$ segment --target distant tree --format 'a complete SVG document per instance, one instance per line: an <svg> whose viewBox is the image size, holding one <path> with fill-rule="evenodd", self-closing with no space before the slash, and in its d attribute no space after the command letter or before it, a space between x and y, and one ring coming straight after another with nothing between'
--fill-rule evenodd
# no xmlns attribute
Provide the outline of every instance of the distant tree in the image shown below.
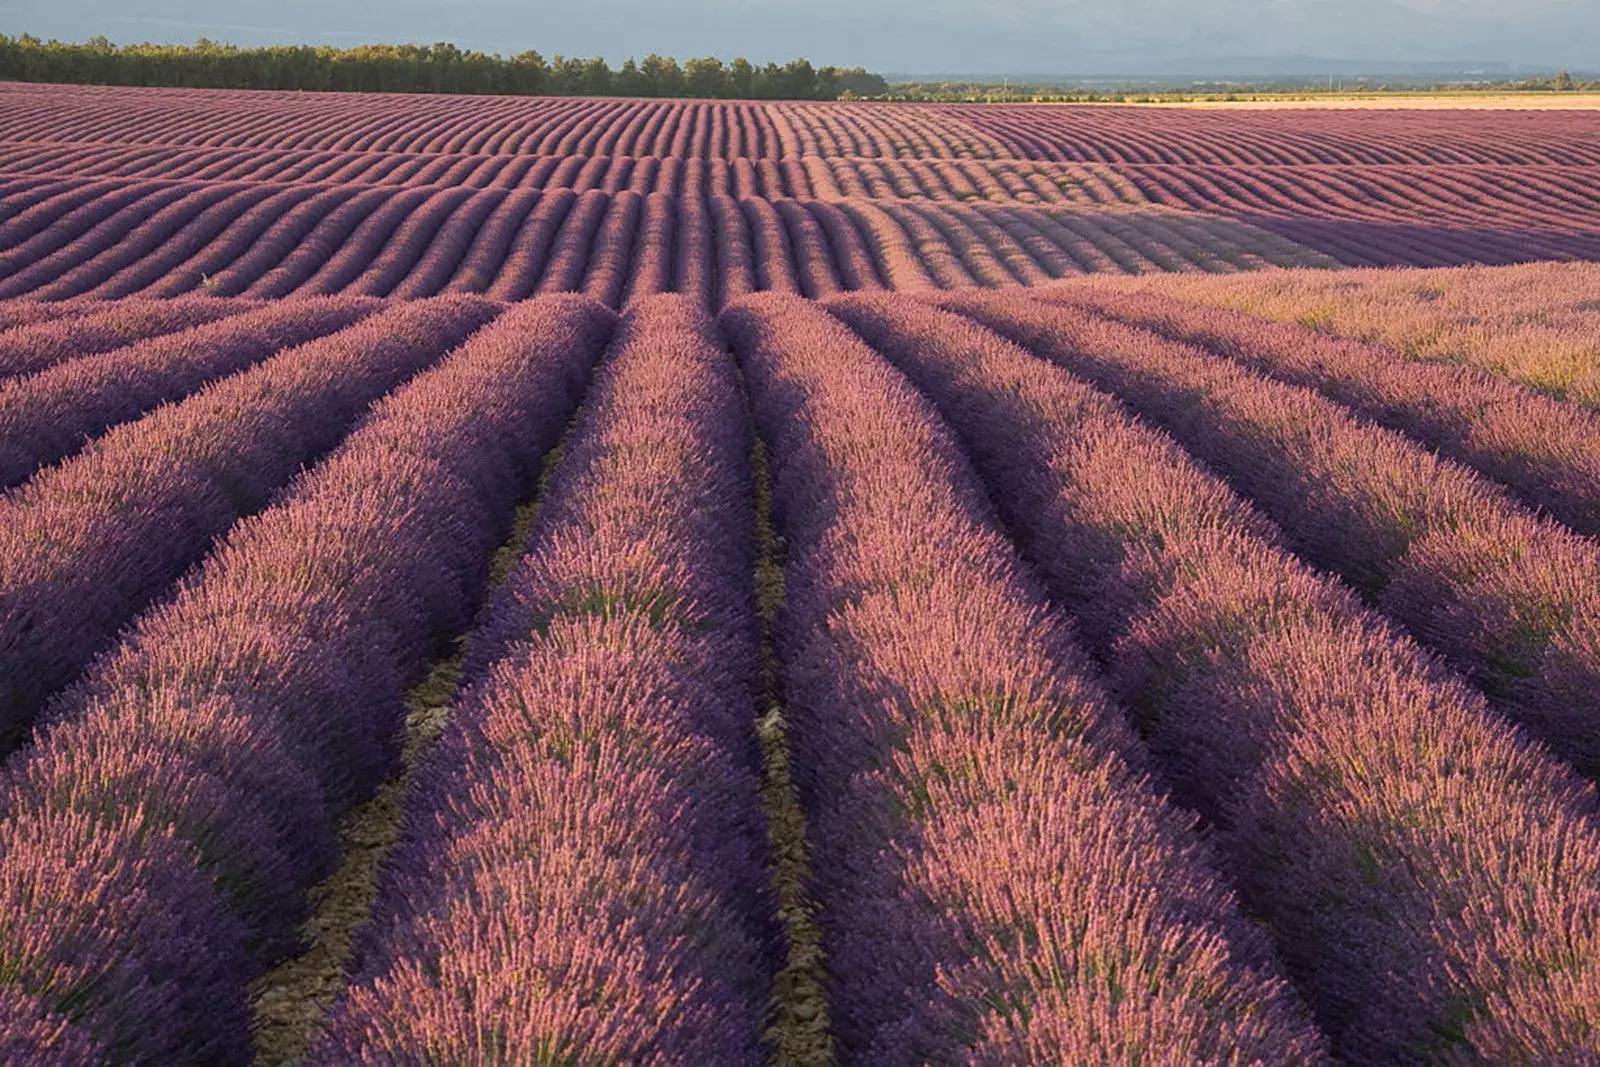
<svg viewBox="0 0 1600 1067"><path fill-rule="evenodd" d="M611 71L603 57L596 57L584 63L579 81L580 92L587 95L609 95L613 90L613 76Z"/></svg>
<svg viewBox="0 0 1600 1067"><path fill-rule="evenodd" d="M550 76L550 68L540 53L532 50L527 50L512 57L509 62L508 81L508 91L520 94L536 95L546 91Z"/></svg>
<svg viewBox="0 0 1600 1067"><path fill-rule="evenodd" d="M1553 83L1553 87L1559 91L1568 91L1574 89L1575 83L1570 73L1566 70L1561 70L1556 76Z"/></svg>
<svg viewBox="0 0 1600 1067"><path fill-rule="evenodd" d="M575 57L564 57L559 54L553 58L551 65L551 91L558 95L577 95L583 92L583 85L587 64L585 60Z"/></svg>
<svg viewBox="0 0 1600 1067"><path fill-rule="evenodd" d="M653 96L672 97L682 95L684 82L683 72L674 58L669 58L652 53L647 55L640 65L640 70L648 87L648 95Z"/></svg>
<svg viewBox="0 0 1600 1067"><path fill-rule="evenodd" d="M730 81L728 72L720 59L707 57L689 59L684 66L683 92L688 96L702 98L723 98L729 95Z"/></svg>
<svg viewBox="0 0 1600 1067"><path fill-rule="evenodd" d="M817 94L817 78L816 71L808 60L801 58L789 62L784 66L779 82L777 96L781 98L794 99L813 99Z"/></svg>
<svg viewBox="0 0 1600 1067"><path fill-rule="evenodd" d="M869 72L859 66L840 72L839 83L842 92L848 91L856 95L865 97L887 95L890 90L889 83L881 75Z"/></svg>
<svg viewBox="0 0 1600 1067"><path fill-rule="evenodd" d="M736 57L729 68L729 87L731 96L740 99L751 99L755 94L756 70L745 57Z"/></svg>
<svg viewBox="0 0 1600 1067"><path fill-rule="evenodd" d="M345 49L296 45L245 49L201 37L191 47L145 43L118 46L101 35L79 44L0 34L0 80L198 87L397 92L620 95L673 97L831 99L847 91L862 95L883 95L888 89L882 79L859 69L815 68L803 58L782 66L770 63L759 69L742 57L728 64L714 57L694 58L681 67L675 59L654 54L637 63L631 58L614 73L602 58L555 57L549 61L532 49L511 56L464 50L449 42L362 45Z"/></svg>
<svg viewBox="0 0 1600 1067"><path fill-rule="evenodd" d="M629 57L618 70L612 80L613 90L617 95L634 97L648 95L646 81L633 58Z"/></svg>

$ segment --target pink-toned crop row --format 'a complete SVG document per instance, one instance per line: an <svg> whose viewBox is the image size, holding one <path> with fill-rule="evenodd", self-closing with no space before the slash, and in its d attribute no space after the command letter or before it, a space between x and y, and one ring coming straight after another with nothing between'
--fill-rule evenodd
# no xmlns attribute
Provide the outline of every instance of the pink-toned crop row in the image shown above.
<svg viewBox="0 0 1600 1067"><path fill-rule="evenodd" d="M820 158L711 160L620 156L535 156L324 152L232 149L159 149L136 146L51 146L0 142L0 172L15 176L0 193L13 216L45 195L55 196L104 179L161 179L166 181L335 185L444 186L478 189L558 188L681 195L696 192L745 198L990 200L1003 203L1136 204L1149 202L1145 194L1113 167L1001 160Z"/></svg>
<svg viewBox="0 0 1600 1067"><path fill-rule="evenodd" d="M449 358L382 402L334 454L300 478L278 506L240 524L204 565L57 703L49 726L0 773L0 906L13 920L0 929L0 952L7 961L8 1014L30 1019L30 1028L6 1028L0 1047L24 1067L71 1063L72 1042L97 1041L112 1062L244 1064L252 1057L247 983L283 953L297 950L307 891L337 862L337 820L395 770L407 685L471 621L495 546L508 534L516 503L531 493L543 454L555 443L614 324L611 314L592 302L568 296L513 308Z"/></svg>
<svg viewBox="0 0 1600 1067"><path fill-rule="evenodd" d="M55 192L100 179L159 178L165 180L307 184L435 185L474 188L563 188L679 195L692 191L776 200L783 197L978 199L1040 203L1144 203L1145 196L1113 167L980 159L827 157L706 159L589 155L546 156L214 148L179 149L120 145L50 145L0 141L0 169L12 188L0 188L0 195L26 194L50 181Z"/></svg>
<svg viewBox="0 0 1600 1067"><path fill-rule="evenodd" d="M1600 537L1600 416L1579 406L1562 403L1479 369L1457 365L1409 360L1384 347L1330 337L1302 326L1269 322L1236 313L1145 294L1096 291L1071 293L1073 304L1226 357L1277 380L1312 388L1356 413L1405 434L1507 486L1528 505L1546 512L1579 533Z"/></svg>
<svg viewBox="0 0 1600 1067"><path fill-rule="evenodd" d="M793 130L764 105L567 98L557 99L208 91L185 95L179 109L173 92L125 89L93 96L64 97L11 90L0 93L0 121L12 139L41 143L153 144L174 147L223 147L486 154L671 156L681 158L774 158L798 154Z"/></svg>
<svg viewBox="0 0 1600 1067"><path fill-rule="evenodd" d="M7 380L0 376L0 489L15 487L43 468L62 460L113 426L133 420L161 404L178 401L215 380L245 370L281 351L352 325L377 309L379 301L362 298L310 298L272 303L212 324L177 330L92 355L95 346L86 346L86 353L34 374Z"/></svg>
<svg viewBox="0 0 1600 1067"><path fill-rule="evenodd" d="M712 159L793 159L809 153L880 157L993 157L1006 154L998 141L936 111L867 104L754 103L563 98L412 96L387 94L233 92L13 85L0 87L0 125L8 139L43 144L148 144L174 148L219 147L497 155L617 155Z"/></svg>
<svg viewBox="0 0 1600 1067"><path fill-rule="evenodd" d="M23 321L9 329L0 329L0 380L35 374L71 360L129 345L144 339L210 323L260 307L258 302L189 299L167 301L143 300L61 306L68 312L59 318L39 317L33 322ZM24 319L32 319L21 306L15 305Z"/></svg>
<svg viewBox="0 0 1600 1067"><path fill-rule="evenodd" d="M30 300L0 300L0 333L19 328L72 319L82 315L105 310L104 304L93 301L44 303Z"/></svg>
<svg viewBox="0 0 1600 1067"><path fill-rule="evenodd" d="M1286 236L1328 251L1351 265L1447 266L1471 262L1498 263L1542 259L1593 258L1600 253L1600 198L1595 191L1600 169L1539 168L1377 167L1247 167L1117 167L1118 174L1153 202L1223 213L1271 225Z"/></svg>
<svg viewBox="0 0 1600 1067"><path fill-rule="evenodd" d="M1360 420L1347 409L1311 390L1262 377L1233 361L1073 307L1068 298L963 304L963 309L1018 342L1113 392L1173 435L1190 453L1214 466L1283 527L1291 545L1312 563L1332 569L1464 671L1508 713L1590 777L1600 774L1600 553L1593 542L1517 505L1503 488L1396 432Z"/></svg>
<svg viewBox="0 0 1600 1067"><path fill-rule="evenodd" d="M0 274L0 296L45 299L163 297L195 292L260 299L333 294L406 297L475 292L510 301L538 292L581 291L608 303L661 290L697 293L716 303L724 293L799 287L809 296L844 288L1031 284L1087 272L1224 271L1332 261L1255 228L1220 219L1153 208L1110 213L983 203L765 200L633 193L354 186L280 188L251 185L181 187L151 181L82 201L75 191L44 199L12 217L8 273ZM659 247L680 249L665 261Z"/></svg>
<svg viewBox="0 0 1600 1067"><path fill-rule="evenodd" d="M961 436L1026 556L1039 561L1052 595L1071 609L1178 796L1210 819L1230 875L1296 975L1341 1063L1383 1065L1435 1062L1578 1063L1595 1052L1591 1021L1600 1004L1600 828L1592 789L1489 709L1484 701L1342 588L1284 552L1279 532L1162 434L1140 425L1113 399L972 321L899 299L849 297L830 307L928 392ZM981 317L1044 324L1028 313L1029 298L990 297L956 304ZM1044 349L1054 355L1074 342L1064 335Z"/></svg>
<svg viewBox="0 0 1600 1067"><path fill-rule="evenodd" d="M1488 112L1476 111L1338 110L1218 111L1165 108L958 105L933 108L941 116L960 121L1004 146L1007 154L1020 158L1078 162L1305 166L1335 164L1600 166L1600 137L1589 113L1581 111Z"/></svg>
<svg viewBox="0 0 1600 1067"><path fill-rule="evenodd" d="M1022 193L1003 164L967 164L965 177L953 165L806 161L804 165L784 163L827 201L845 203L866 199L894 212L934 210L943 216L1021 212L1046 226L1063 217L1093 230L1092 244L1126 244L1125 232L1145 233L1158 252L1136 248L1130 257L1114 252L1074 264L1072 270L1226 270L1275 265L1444 265L1600 255L1600 206L1578 175L1530 175L1525 193L1508 187L1512 174L1393 173L1397 168L1330 168L1308 175L1270 168L1125 168L1053 178L1046 163L1027 179L1046 188L1064 181L1053 197ZM105 296L186 291L229 268L235 258L259 259L256 240L300 242L318 225L317 250L345 240L358 219L396 218L429 208L456 214L451 230L472 241L478 219L525 216L529 190L406 185L264 186L241 182L186 182L180 187L150 180L109 178L85 184L37 180L0 200L11 218L0 226L0 294L62 297L89 292ZM584 191L624 199L642 190L589 183L599 171L574 167ZM768 162L773 180L752 180L758 192L771 193L779 164ZM915 177L919 168L940 178L951 192ZM196 262L175 276L170 266L188 255ZM721 183L728 189L753 184L742 180Z"/></svg>
<svg viewBox="0 0 1600 1067"><path fill-rule="evenodd" d="M823 931L831 1014L845 1061L883 1065L935 1062L1131 1062L1155 1051L1183 1062L1318 1063L1322 1048L1254 929L1239 913L1186 820L1150 789L1137 743L994 525L978 483L935 414L892 369L814 303L767 293L724 311L722 322L744 367L757 425L770 450L776 530L787 544L784 608L775 629L791 724L794 772L812 827L817 919Z"/></svg>
<svg viewBox="0 0 1600 1067"><path fill-rule="evenodd" d="M137 146L43 146L26 142L0 143L0 174L80 181L103 178L155 178L186 181L449 186L467 188L571 188L579 192L593 188L607 191L664 192L674 195L693 190L744 197L807 197L813 194L804 161L798 159L645 157L575 154L560 156L354 152L232 148L175 150ZM983 165L962 161L963 170Z"/></svg>
<svg viewBox="0 0 1600 1067"><path fill-rule="evenodd" d="M402 305L344 330L299 346L94 440L73 458L43 472L0 498L0 749L9 751L24 735L45 703L112 641L120 629L203 554L237 519L260 508L307 463L336 445L370 403L417 373L498 313L500 307L482 299L456 297Z"/></svg>
<svg viewBox="0 0 1600 1067"><path fill-rule="evenodd" d="M1557 398L1597 408L1600 404L1600 263L1538 263L1507 267L1472 267L1418 271L1372 270L1329 272L1270 272L1211 279L1145 279L1113 284L1109 288L1146 290L1203 307L1225 307L1263 319L1300 324L1324 333L1381 345L1394 353L1393 358L1467 365Z"/></svg>
<svg viewBox="0 0 1600 1067"><path fill-rule="evenodd" d="M467 684L443 740L416 777L403 844L392 860L357 979L311 1062L538 1062L553 1055L575 1062L750 1065L762 1063L761 1032L775 961L775 903L766 866L756 739L755 502L749 472L750 439L735 369L704 310L682 297L658 296L631 308L544 495L523 555L468 650Z"/></svg>
<svg viewBox="0 0 1600 1067"><path fill-rule="evenodd" d="M679 195L696 191L745 198L796 197L1018 201L1026 203L1167 203L1240 214L1279 214L1291 217L1383 219L1398 211L1446 226L1480 224L1489 218L1556 231L1592 232L1599 205L1592 168L1547 166L1325 165L1313 169L1242 165L1055 164L1028 161L915 158L697 159L615 156L529 156L218 149L175 150L117 146L43 148L22 142L0 147L0 172L36 178L15 190L24 195L48 178L76 185L100 178L333 184L428 185L474 188L565 188Z"/></svg>

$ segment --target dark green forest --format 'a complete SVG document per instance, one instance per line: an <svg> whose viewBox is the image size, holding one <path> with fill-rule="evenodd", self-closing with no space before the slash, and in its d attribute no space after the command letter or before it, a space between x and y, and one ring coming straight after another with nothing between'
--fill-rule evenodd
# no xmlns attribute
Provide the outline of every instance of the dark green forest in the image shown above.
<svg viewBox="0 0 1600 1067"><path fill-rule="evenodd" d="M323 46L280 46L244 48L203 39L190 46L148 43L117 45L101 37L79 44L23 36L0 35L0 80L116 85L209 88L480 94L831 100L884 94L889 88L882 77L859 68L815 67L805 59L756 66L745 59L694 58L683 62L653 54L612 69L603 58L545 57L531 49L512 56L462 50L451 44L374 44L345 49Z"/></svg>

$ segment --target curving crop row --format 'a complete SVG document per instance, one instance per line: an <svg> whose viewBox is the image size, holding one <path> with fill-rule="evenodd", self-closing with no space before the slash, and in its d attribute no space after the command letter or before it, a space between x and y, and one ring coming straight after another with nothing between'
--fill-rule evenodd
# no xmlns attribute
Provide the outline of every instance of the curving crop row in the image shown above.
<svg viewBox="0 0 1600 1067"><path fill-rule="evenodd" d="M790 241L799 289L808 298L821 298L841 291L841 279L849 270L842 261L848 259L853 251L847 242L842 249L834 249L828 230L807 209L806 204L790 199L780 199L772 204ZM860 288L860 274L852 272L850 276L859 283L850 288ZM876 278L869 265L867 276L875 282Z"/></svg>
<svg viewBox="0 0 1600 1067"><path fill-rule="evenodd" d="M787 543L786 602L775 632L789 708L795 777L812 826L816 897L829 977L830 1011L843 1052L855 1062L1130 1062L1157 1057L1186 1062L1321 1063L1321 1042L1299 1011L1258 932L1238 912L1185 818L1150 789L1137 743L997 531L977 481L932 411L892 369L817 305L766 294L723 312L722 321L745 368L757 423L770 448L777 527Z"/></svg>
<svg viewBox="0 0 1600 1067"><path fill-rule="evenodd" d="M368 254L359 267L359 274L343 285L331 279L321 284L315 277L306 287L309 293L334 293L343 292L380 297L390 295L399 285L433 269L433 264L421 265L425 257L459 255L459 235L453 234L437 241L440 232L469 199L475 206L494 202L493 194L475 196L468 190L446 188L437 191L404 215L404 219L385 240L379 252ZM362 244L359 231L349 248L360 250Z"/></svg>
<svg viewBox="0 0 1600 1067"><path fill-rule="evenodd" d="M498 314L498 305L458 296L402 305L352 327L293 349L101 437L68 462L43 472L0 499L0 749L9 750L21 739L50 695L69 683L139 610L168 586L240 517L260 508L307 462L336 445L369 404L421 370Z"/></svg>
<svg viewBox="0 0 1600 1067"><path fill-rule="evenodd" d="M865 234L837 204L811 200L802 206L824 233L841 288L849 290L877 290L885 287L883 271L879 262L875 260L870 244Z"/></svg>
<svg viewBox="0 0 1600 1067"><path fill-rule="evenodd" d="M0 300L24 294L82 263L93 255L112 248L128 231L187 194L183 187L140 183L111 190L49 221L41 231L26 239L5 241L5 251L0 253ZM206 200L214 196L204 188L192 191Z"/></svg>
<svg viewBox="0 0 1600 1067"><path fill-rule="evenodd" d="M662 193L651 193L644 197L640 212L637 236L625 288L620 299L624 305L649 295L671 292L674 286L676 263L676 208L674 199Z"/></svg>
<svg viewBox="0 0 1600 1067"><path fill-rule="evenodd" d="M381 404L335 454L301 478L280 505L243 524L171 601L144 618L125 643L70 692L38 744L12 761L0 779L0 905L19 920L0 931L10 984L105 1046L110 1062L248 1063L252 1054L246 985L265 964L296 945L307 891L336 859L335 822L352 803L372 791L396 763L405 687L448 639L467 625L493 551L571 408L612 324L609 312L571 297L518 308Z"/></svg>
<svg viewBox="0 0 1600 1067"><path fill-rule="evenodd" d="M489 230L490 219L498 219L501 207L509 201L516 204L519 199L509 194L489 193L470 197L458 206L406 272L396 269L389 273L393 280L384 293L377 293L375 284L372 295L384 295L399 299L415 299L447 291L452 282L466 269L469 255L478 247L478 239L498 240L505 227Z"/></svg>
<svg viewBox="0 0 1600 1067"><path fill-rule="evenodd" d="M11 280L38 299L59 300L80 296L107 297L134 291L122 284L125 274L148 274L169 256L191 253L208 245L250 208L270 195L270 189L219 185L192 193L169 205L119 237L100 255L97 250L105 232L97 227L93 240L74 241L61 254L82 256L47 284L33 285L25 281L30 272L23 272ZM45 262L35 266L45 270Z"/></svg>
<svg viewBox="0 0 1600 1067"><path fill-rule="evenodd" d="M418 775L404 845L391 862L361 978L336 1010L329 1036L311 1062L643 1062L757 1065L763 1061L760 1037L774 954L755 739L754 503L747 464L749 442L735 369L704 310L686 298L667 295L632 307L545 495L523 557L471 645L465 676L471 685L439 746Z"/></svg>
<svg viewBox="0 0 1600 1067"><path fill-rule="evenodd" d="M643 197L629 190L615 195L595 236L582 283L572 287L611 307L619 307L635 263L635 244L643 237L640 229Z"/></svg>
<svg viewBox="0 0 1600 1067"><path fill-rule="evenodd" d="M48 198L9 210L7 219L0 226L0 243L6 250L0 257L0 276L7 276L67 243L150 193L153 189L149 184L106 181L87 183L60 189L53 185L41 187L36 193L51 193Z"/></svg>
<svg viewBox="0 0 1600 1067"><path fill-rule="evenodd" d="M297 290L336 257L370 216L381 210L389 198L379 191L337 189L298 206L245 254L242 264L231 264L217 275L217 286L224 295L277 299ZM344 266L361 266L346 255Z"/></svg>
<svg viewBox="0 0 1600 1067"><path fill-rule="evenodd" d="M1501 488L1393 431L1366 423L1313 391L1258 376L1229 360L1050 300L957 303L963 312L1119 396L1220 472L1283 526L1292 544L1312 562L1335 571L1472 677L1501 707L1591 778L1600 773L1600 552L1593 543L1518 507Z"/></svg>
<svg viewBox="0 0 1600 1067"><path fill-rule="evenodd" d="M666 289L641 289L626 238L636 230L639 192L513 191L427 186L394 189L354 186L312 191L220 193L200 185L146 220L147 232L111 244L98 228L7 280L15 289L53 300L76 295L170 295L196 291L253 298L338 294L419 297L445 292L481 292L510 301L537 292L584 290L589 273L603 270L607 283L590 292L702 291L698 275L671 278ZM1084 269L1137 271L1190 270L1328 261L1243 223L1208 217L1203 241L1213 250L1202 259L1183 226L1195 216L1154 207L1103 212L1059 207L1006 209L1009 227L995 221L997 205L914 200L768 201L680 193L674 226L723 248L715 280L734 297L757 290L828 289L833 278L894 276L946 287L1032 283L1063 275L1052 263L1065 259ZM789 250L801 243L826 258L809 280ZM1011 236L1017 225L1028 231L1026 241ZM1076 246L1107 250L1085 255Z"/></svg>
<svg viewBox="0 0 1600 1067"><path fill-rule="evenodd" d="M84 295L96 299L121 299L137 293L153 297L169 297L192 291L220 288L220 283L211 278L249 252L274 223L317 194L313 188L288 188L274 191L232 218L224 212L216 212L211 223L192 232L184 240L167 242L155 252L133 262Z"/></svg>
<svg viewBox="0 0 1600 1067"><path fill-rule="evenodd" d="M1572 176L1586 187L1581 190L1553 189L1533 201L1519 187L1539 183L1547 168L1532 168L1510 174L1482 174L1476 167L1461 173L1452 168L1320 167L1305 170L1263 167L1120 167L1116 168L1152 202L1228 214L1274 228L1330 251L1349 264L1437 266L1466 262L1508 263L1531 259L1593 258L1597 246L1595 232L1600 206L1592 191L1594 170Z"/></svg>
<svg viewBox="0 0 1600 1067"><path fill-rule="evenodd" d="M1389 349L1331 337L1298 326L1268 322L1235 313L1142 294L1052 293L1047 295L1222 356L1280 381L1311 388L1365 417L1403 433L1511 488L1521 499L1583 534L1600 536L1600 418L1585 409L1555 401L1481 370L1454 365L1408 360Z"/></svg>
<svg viewBox="0 0 1600 1067"><path fill-rule="evenodd" d="M677 199L675 246L675 290L708 307L715 307L719 297L719 266L718 243L708 202L700 196L684 196Z"/></svg>
<svg viewBox="0 0 1600 1067"><path fill-rule="evenodd" d="M10 331L76 317L102 308L87 302L63 303L59 302L47 303L23 299L0 301L0 336Z"/></svg>
<svg viewBox="0 0 1600 1067"><path fill-rule="evenodd" d="M197 279L195 270L179 267L148 290L153 295L168 296L202 286L222 295L236 297L305 243L308 237L324 220L337 213L348 201L360 198L357 190L334 188L311 191L310 196L293 204L281 216L271 220L263 231L258 228L259 219L248 217L195 256L190 262L205 265ZM376 197L367 197L366 203L375 203Z"/></svg>
<svg viewBox="0 0 1600 1067"><path fill-rule="evenodd" d="M288 153L407 153L441 155L606 155L719 160L857 156L867 158L975 158L1197 165L1435 165L1600 166L1600 145L1582 112L1462 113L1394 111L1198 111L1185 109L957 106L891 109L869 104L752 103L448 97L286 93L184 92L121 88L90 95L10 89L0 106L9 139L52 151L38 166L59 166L75 152L106 170L128 167L134 148L167 153L162 160L179 173L211 174L218 165L209 149L227 148Z"/></svg>
<svg viewBox="0 0 1600 1067"><path fill-rule="evenodd" d="M475 263L474 271L488 274L492 281L488 283L487 294L494 298L509 301L521 300L532 294L547 263L552 256L557 236L579 199L579 195L567 189L542 194L511 240L505 259L498 265L479 260Z"/></svg>
<svg viewBox="0 0 1600 1067"><path fill-rule="evenodd" d="M245 294L276 298L292 295L332 295L350 288L360 290L362 283L397 259L403 262L413 261L423 250L407 246L405 231L427 226L441 199L454 191L444 190L437 193L425 188L404 190L375 202L375 208L361 218L332 252L314 263L307 261L308 272L303 276L290 274L264 286L259 283Z"/></svg>
<svg viewBox="0 0 1600 1067"><path fill-rule="evenodd" d="M754 290L799 294L801 287L797 264L785 218L770 201L747 198L739 202L750 239L751 255L754 267Z"/></svg>
<svg viewBox="0 0 1600 1067"><path fill-rule="evenodd" d="M100 96L60 91L40 96L23 89L7 90L0 111L9 140L94 154L108 170L127 165L128 147L145 146L167 152L164 161L182 172L204 171L216 165L203 149L224 148L307 152L418 153L445 155L607 155L725 160L794 159L811 152L879 157L995 157L1009 154L999 140L938 109L888 111L871 105L686 101L497 98L356 94L193 92L121 88Z"/></svg>
<svg viewBox="0 0 1600 1067"><path fill-rule="evenodd" d="M1122 205L1154 201L1242 211L1272 211L1317 218L1384 218L1399 212L1467 226L1494 219L1549 231L1589 232L1599 206L1592 185L1594 167L1425 165L1421 166L1326 165L1308 169L1239 164L1050 163L1021 160L809 156L799 160L647 158L624 156L440 156L375 153L263 153L221 148L211 154L235 164L225 175L185 174L158 152L103 173L92 161L69 158L34 164L55 180L12 195L6 209L12 218L53 205L80 205L92 193L126 186L136 178L148 193L160 183L199 188L222 182L241 192L254 183L385 187L391 189L427 187L502 191L519 188L685 193L732 196L737 199L823 198L918 199L1038 204ZM26 173L0 159L0 173Z"/></svg>
<svg viewBox="0 0 1600 1067"><path fill-rule="evenodd" d="M76 359L117 349L152 337L174 333L224 319L259 306L256 302L210 300L203 297L169 301L142 300L100 304L86 302L74 305L38 305L45 308L60 307L67 313L0 332L0 381L34 374Z"/></svg>
<svg viewBox="0 0 1600 1067"><path fill-rule="evenodd" d="M1048 106L1002 107L943 106L928 110L962 123L1003 145L1003 155L1042 160L1200 165L1461 165L1600 166L1600 142L1585 112L1537 111L1513 112L1301 109L1260 111Z"/></svg>
<svg viewBox="0 0 1600 1067"><path fill-rule="evenodd" d="M1138 425L1114 400L966 319L908 302L849 297L830 307L933 397L967 445L1025 554L1041 563L1052 593L1074 611L1178 795L1210 818L1234 879L1290 964L1342 1063L1467 1062L1578 1062L1593 1045L1585 1022L1600 1004L1600 823L1591 789L1490 711L1484 701L1335 583L1312 572L1279 547L1279 532L1163 435Z"/></svg>
<svg viewBox="0 0 1600 1067"><path fill-rule="evenodd" d="M41 469L68 456L112 426L131 421L161 404L177 401L217 379L248 368L275 354L354 324L377 309L377 301L345 297L300 300L276 303L217 322L170 333L96 355L83 355L28 377L0 381L0 489L15 487Z"/></svg>
<svg viewBox="0 0 1600 1067"><path fill-rule="evenodd" d="M737 201L729 197L711 196L707 200L713 238L711 245L715 255L714 277L716 288L716 307L720 307L758 290L757 252L751 237L749 224Z"/></svg>

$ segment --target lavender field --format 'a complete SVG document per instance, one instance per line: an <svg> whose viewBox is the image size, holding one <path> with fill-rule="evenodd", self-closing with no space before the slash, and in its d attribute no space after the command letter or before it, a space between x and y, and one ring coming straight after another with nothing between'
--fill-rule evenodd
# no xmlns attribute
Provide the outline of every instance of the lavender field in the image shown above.
<svg viewBox="0 0 1600 1067"><path fill-rule="evenodd" d="M1582 114L1252 112L283 94L3 85L0 109L0 1064L1324 1065L1600 1064L1600 268L1600 138Z"/></svg>

